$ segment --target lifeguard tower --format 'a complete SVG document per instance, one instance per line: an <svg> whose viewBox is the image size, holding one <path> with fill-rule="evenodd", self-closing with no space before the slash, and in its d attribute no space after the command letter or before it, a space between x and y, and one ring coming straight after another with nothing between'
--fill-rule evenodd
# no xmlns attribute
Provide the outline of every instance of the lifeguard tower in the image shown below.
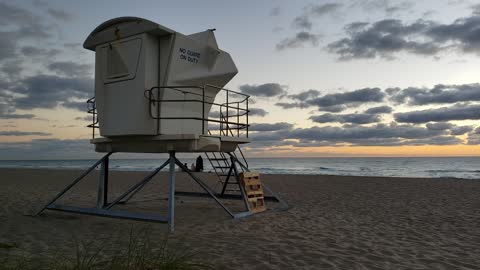
<svg viewBox="0 0 480 270"><path fill-rule="evenodd" d="M174 228L175 196L210 196L233 218L243 217L265 210L265 200L281 202L283 208L288 207L282 200L259 180L258 174L249 172L248 164L239 146L248 142L249 114L249 96L223 88L238 72L230 54L218 48L213 29L189 35L182 34L145 19L133 17L120 17L101 24L89 35L83 45L87 49L95 52L95 97L87 101L92 119L92 136L91 143L95 145L95 151L107 153L103 157L41 209L38 214L47 209L112 217L163 222L167 222L172 232ZM109 201L108 188L109 157L116 152L143 153L169 153L168 160L117 198ZM141 189L159 172L169 165L168 213L166 217L113 210L114 205L126 202ZM100 164L100 171L96 207L88 208L56 204L57 200ZM174 154L180 152L201 152L208 159L220 184L219 191L207 184L180 162ZM205 192L181 192L175 190L175 165L187 173ZM239 199L244 201L246 210L235 214L223 203L221 199ZM263 192L271 194L263 196Z"/></svg>

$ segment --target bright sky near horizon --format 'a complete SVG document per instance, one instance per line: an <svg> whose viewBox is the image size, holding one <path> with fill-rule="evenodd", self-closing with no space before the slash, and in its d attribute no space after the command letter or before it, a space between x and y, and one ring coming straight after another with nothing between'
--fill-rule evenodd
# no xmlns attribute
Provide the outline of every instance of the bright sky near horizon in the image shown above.
<svg viewBox="0 0 480 270"><path fill-rule="evenodd" d="M93 95L93 75L94 53L82 48L83 41L94 28L106 20L122 16L143 17L185 34L194 33L214 28L219 47L231 54L240 72L226 87L250 94L255 101L256 115L252 117L251 137L254 142L245 147L251 157L289 156L478 156L480 140L480 89L478 70L480 63L480 2L464 0L395 1L391 0L309 1L224 1L218 0L196 1L74 1L57 0L0 1L0 159L45 159L88 158L97 156L88 141L92 132L87 128L85 100Z"/></svg>

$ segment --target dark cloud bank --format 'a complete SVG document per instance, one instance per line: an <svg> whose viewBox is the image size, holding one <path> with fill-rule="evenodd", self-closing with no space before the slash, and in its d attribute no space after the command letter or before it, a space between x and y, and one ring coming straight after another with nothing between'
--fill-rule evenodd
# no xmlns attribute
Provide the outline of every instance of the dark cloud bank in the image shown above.
<svg viewBox="0 0 480 270"><path fill-rule="evenodd" d="M399 19L384 19L372 23L360 21L354 22L345 26L342 33L344 37L327 43L325 47L327 52L337 55L340 60L363 59L380 57L390 59L394 58L397 53L407 53L426 56L438 56L441 52L454 51L462 53L480 54L480 14L478 10L478 5L474 5L470 15L457 19L450 23L440 23L436 21L420 18L412 22L406 22ZM314 19L329 14L333 14L344 6L339 3L328 3L319 5L312 5L305 7L304 12L293 20L292 27L298 31L293 35L278 42L276 46L277 50L281 50L301 47L305 45L316 46L320 44L320 35L313 32L314 24ZM413 2L404 1L394 5L386 1L362 1L357 4L368 10L382 9L389 15L402 10L411 10Z"/></svg>
<svg viewBox="0 0 480 270"><path fill-rule="evenodd" d="M52 61L62 52L62 48L46 47L56 39L58 22L68 21L72 19L72 15L67 12L51 8L46 5L39 6L39 13L42 9L55 21L48 21L45 17L26 9L16 6L12 3L0 2L0 53L0 119L33 119L35 115L15 112L19 110L30 110L38 108L51 109L61 106L77 110L85 111L85 107L80 100L85 100L93 95L92 66L69 61ZM25 67L33 65L31 63L44 65L42 72L36 74Z"/></svg>
<svg viewBox="0 0 480 270"><path fill-rule="evenodd" d="M448 121L476 120L480 118L480 104L474 103L480 100L480 89L479 84L466 84L462 85L437 85L431 88L389 88L385 89L373 88L365 88L339 93L322 95L320 91L312 89L295 94L284 95L287 100L275 104L283 109L304 108L312 108L318 111L330 111L330 113L312 115L308 118L314 123L318 123L324 125L301 129L283 129L278 131L258 132L251 136L255 139L263 142L257 143L257 147L288 145L299 146L346 145L377 145L386 146L409 145L440 145L461 144L465 142L456 136L467 135L467 144L476 144L478 135L473 132L475 126L465 125L456 125ZM393 107L386 104L402 105L407 106L412 110L407 112L394 112ZM366 110L349 113L337 113L346 110L356 109L361 106L370 106ZM389 124L384 124L387 114L396 121ZM435 107L426 109L417 108L427 105ZM342 126L330 126L335 123L344 125Z"/></svg>

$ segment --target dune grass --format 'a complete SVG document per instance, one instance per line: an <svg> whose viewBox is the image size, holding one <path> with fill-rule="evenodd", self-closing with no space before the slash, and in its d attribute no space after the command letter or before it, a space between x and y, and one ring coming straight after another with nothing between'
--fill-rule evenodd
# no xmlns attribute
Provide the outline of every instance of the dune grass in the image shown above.
<svg viewBox="0 0 480 270"><path fill-rule="evenodd" d="M197 258L199 254L184 246L176 244L172 244L167 237L155 243L150 238L149 230L147 229L136 231L132 229L130 232L127 245L120 244L120 239L97 241L87 241L78 239L78 237L73 237L73 246L74 250L63 250L49 258L41 258L25 254L19 254L19 249L16 244L5 244L0 245L0 251L8 251L0 253L0 270L7 270L20 269L31 270L35 269L64 270L122 270L126 269L139 270L164 270L219 269L210 264L199 262Z"/></svg>

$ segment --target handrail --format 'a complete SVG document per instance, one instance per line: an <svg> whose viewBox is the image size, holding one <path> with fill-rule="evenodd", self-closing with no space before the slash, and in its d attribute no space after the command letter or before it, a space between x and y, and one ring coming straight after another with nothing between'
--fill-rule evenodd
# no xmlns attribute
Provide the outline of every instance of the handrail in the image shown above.
<svg viewBox="0 0 480 270"><path fill-rule="evenodd" d="M87 125L88 128L92 128L92 139L96 138L95 137L95 129L100 127L99 126L98 124L99 122L97 115L96 109L95 96L87 100L87 107L88 105L87 113L92 114L92 124ZM93 107L90 107L90 103L91 105Z"/></svg>
<svg viewBox="0 0 480 270"><path fill-rule="evenodd" d="M197 120L202 121L202 134L205 135L205 122L220 123L220 132L221 134L225 123L227 129L237 130L236 137L240 137L240 130L244 130L248 131L248 100L250 96L246 94L226 89L221 87L208 84L205 84L203 87L194 85L186 86L155 86L144 91L144 97L149 100L149 114L151 118L159 120ZM160 103L181 103L187 102L200 103L202 104L202 117L170 117L160 116ZM200 97L202 99L160 99L160 90L171 90L180 92L185 95L188 94ZM205 89L205 88L209 87L217 89L226 93L226 103L218 103L206 100L206 97L214 100L215 96L207 96ZM205 104L212 106L219 106L221 115L219 120L213 119L205 115ZM229 101L229 95L231 93L242 96L240 100ZM228 109L236 110L236 114L228 116ZM152 105L155 106L155 104L159 104L156 114L152 110ZM224 108L227 110L227 117L223 116L222 112ZM231 130L229 135L228 131L225 135L228 136L235 136ZM240 117L242 117L246 116L246 122L240 121ZM201 91L201 93L192 91L193 88ZM233 117L236 117L236 121L229 120ZM239 105L241 105L245 104L245 109ZM246 137L248 137L248 133L245 131Z"/></svg>
<svg viewBox="0 0 480 270"><path fill-rule="evenodd" d="M206 135L206 128L205 123L219 123L220 127L219 131L220 135L238 137L245 134L248 139L249 122L248 124L249 112L248 105L249 95L210 84L206 84L202 86L195 85L155 86L144 91L143 95L149 102L149 113L150 117L158 121L163 120L193 120L202 121L202 135ZM177 103L179 102L186 102L201 103L202 109L202 116L180 117L169 117L161 116L160 103ZM99 127L99 123L98 114L96 110L96 99L93 97L87 100L88 107L87 113L92 114L92 123L86 127L92 128L92 139L95 139L95 129ZM160 99L160 90L168 90L177 91L181 93L200 97L196 99L181 99ZM205 89L208 87L216 89L226 92L226 102L215 102L215 96L211 96L207 95ZM211 118L206 114L206 105L212 106L218 106L220 111L219 120ZM235 96L233 101L229 96L233 94L241 97ZM158 105L157 110L151 110L154 105ZM225 108L227 116L222 113ZM234 112L229 116L229 110ZM236 129L236 135L231 131ZM240 130L245 130L241 135ZM246 117L246 122L243 121L244 117Z"/></svg>
<svg viewBox="0 0 480 270"><path fill-rule="evenodd" d="M235 149L238 149L244 162L245 162L246 167L248 168L248 163L243 153L243 152L239 146L237 144L237 148ZM227 129L232 135L233 136L234 136L231 130L231 128L228 128L228 123L227 125ZM236 158L235 152L233 152L233 154ZM223 117L222 113L220 113L222 117ZM248 124L247 126L247 131L248 129ZM247 134L247 139L248 137L248 132ZM227 135L228 137L228 134Z"/></svg>

